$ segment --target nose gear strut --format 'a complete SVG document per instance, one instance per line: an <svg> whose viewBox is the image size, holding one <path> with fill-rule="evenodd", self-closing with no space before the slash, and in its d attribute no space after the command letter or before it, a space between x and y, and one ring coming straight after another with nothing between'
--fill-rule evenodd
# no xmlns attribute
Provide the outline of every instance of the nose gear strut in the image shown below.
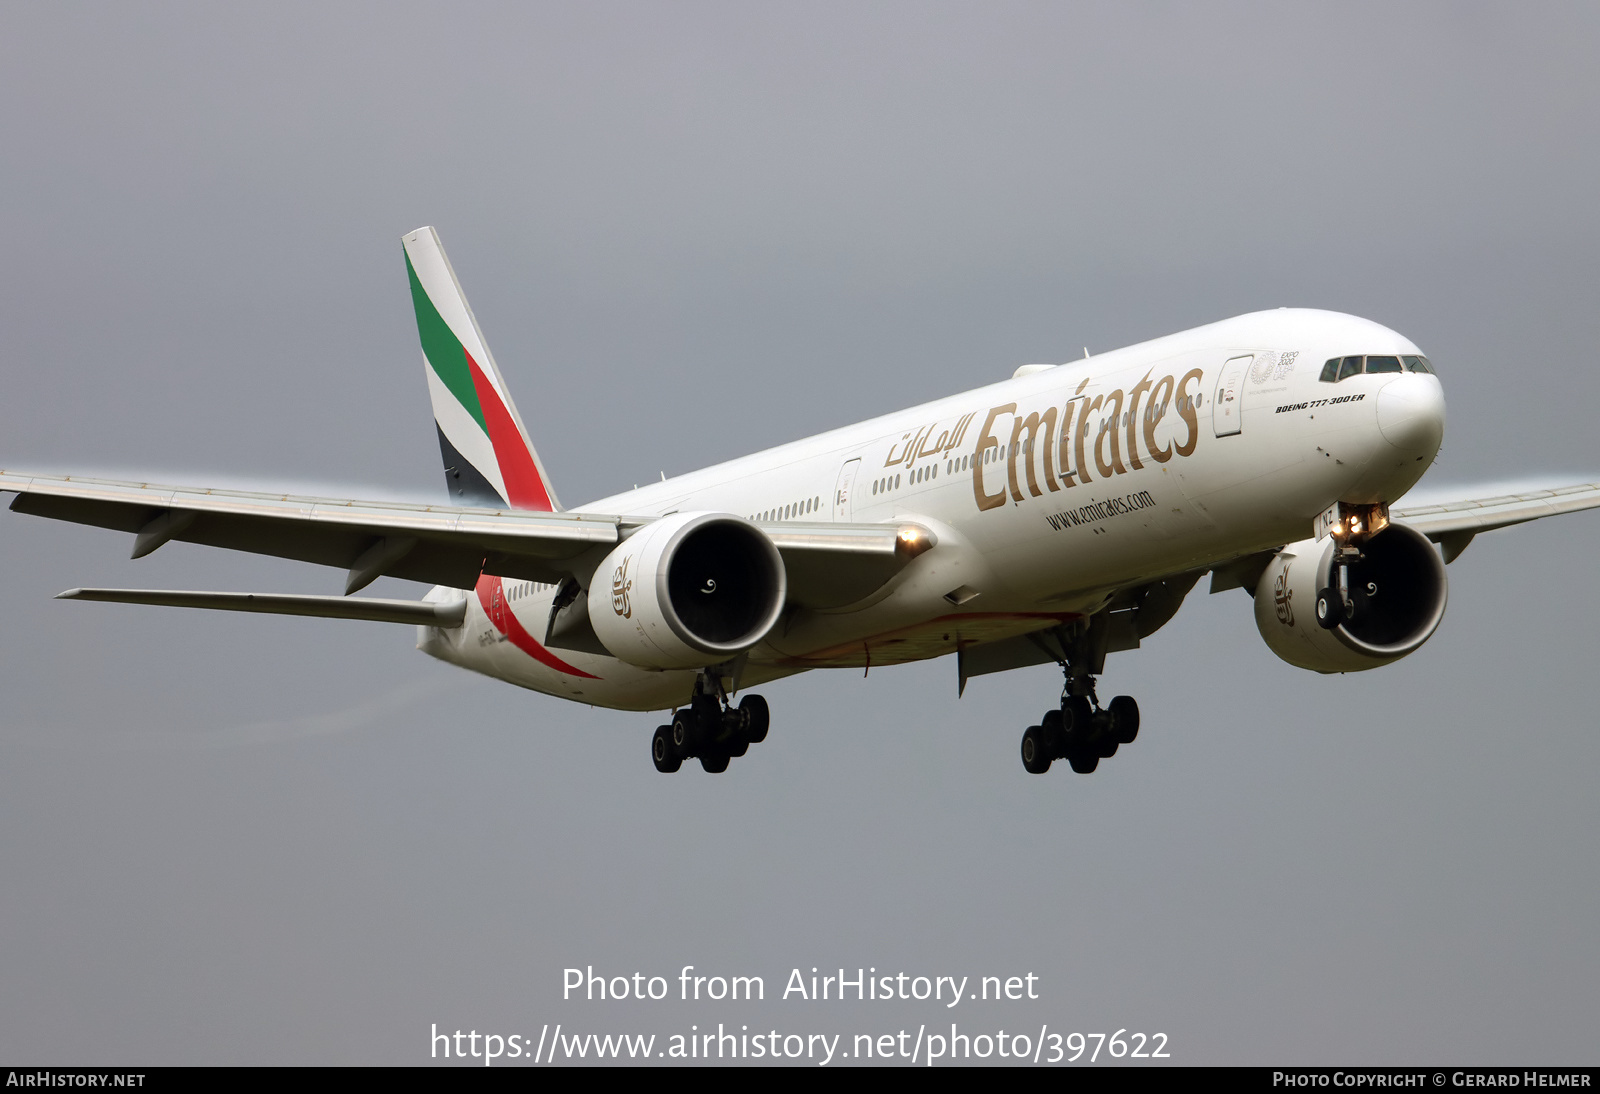
<svg viewBox="0 0 1600 1094"><path fill-rule="evenodd" d="M1314 536L1319 540L1325 535L1333 537L1335 547L1330 576L1334 582L1318 592L1315 608L1317 621L1322 628L1331 630L1355 620L1361 615L1367 601L1378 592L1375 583L1352 583L1351 569L1364 560L1361 546L1389 526L1387 505L1356 505L1337 503L1319 516L1314 523Z"/></svg>

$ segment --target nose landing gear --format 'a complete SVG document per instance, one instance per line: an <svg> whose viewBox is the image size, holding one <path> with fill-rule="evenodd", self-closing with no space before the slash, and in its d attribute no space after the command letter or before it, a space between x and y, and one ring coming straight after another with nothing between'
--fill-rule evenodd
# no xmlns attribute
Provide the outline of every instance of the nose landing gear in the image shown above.
<svg viewBox="0 0 1600 1094"><path fill-rule="evenodd" d="M1331 630L1356 621L1365 614L1370 600L1378 593L1375 582L1352 581L1352 569L1364 561L1362 545L1389 526L1387 505L1350 505L1339 503L1332 507L1314 522L1314 532L1319 539L1325 533L1334 539L1335 551L1329 576L1333 583L1318 592L1315 606L1317 622L1322 628Z"/></svg>
<svg viewBox="0 0 1600 1094"><path fill-rule="evenodd" d="M736 707L730 703L718 677L709 673L700 673L689 706L675 711L671 724L659 726L652 737L652 760L657 770L666 773L677 772L685 759L698 758L703 769L709 773L725 772L731 759L743 756L751 745L765 740L770 724L769 710L765 699L758 695L746 695Z"/></svg>

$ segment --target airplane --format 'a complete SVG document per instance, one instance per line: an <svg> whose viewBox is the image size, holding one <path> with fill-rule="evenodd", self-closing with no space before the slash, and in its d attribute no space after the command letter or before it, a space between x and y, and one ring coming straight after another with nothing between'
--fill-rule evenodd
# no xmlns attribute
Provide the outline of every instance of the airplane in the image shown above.
<svg viewBox="0 0 1600 1094"><path fill-rule="evenodd" d="M1008 379L567 509L562 506L435 231L426 226L401 237L448 494L441 504L360 501L0 471L14 511L132 533L135 560L177 540L345 569L344 596L79 587L60 598L415 624L418 649L439 660L551 696L618 710L673 712L650 738L654 767L673 773L689 758L716 774L768 736L770 707L748 688L812 669L882 667L954 654L958 696L975 676L1055 662L1064 673L1061 697L1020 739L1024 770L1041 775L1059 758L1086 774L1138 736L1138 702L1122 694L1102 704L1095 687L1109 654L1134 649L1168 622L1206 573L1211 593L1245 589L1262 639L1286 663L1325 674L1369 670L1407 657L1437 631L1447 602L1446 568L1480 532L1600 505L1600 482L1405 506L1399 503L1435 461L1446 421L1442 382L1422 350L1396 331L1355 316L1293 307L1260 311L1066 363L1023 365ZM434 585L416 601L353 596L383 575Z"/></svg>

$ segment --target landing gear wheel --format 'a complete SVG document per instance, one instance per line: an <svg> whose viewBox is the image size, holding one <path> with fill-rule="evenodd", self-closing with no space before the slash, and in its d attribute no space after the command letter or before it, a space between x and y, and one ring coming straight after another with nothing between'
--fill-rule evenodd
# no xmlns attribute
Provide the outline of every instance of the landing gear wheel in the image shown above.
<svg viewBox="0 0 1600 1094"><path fill-rule="evenodd" d="M1021 756L1023 765L1026 771L1033 774L1042 774L1048 771L1054 757L1046 750L1040 726L1029 726L1023 735L1021 745Z"/></svg>
<svg viewBox="0 0 1600 1094"><path fill-rule="evenodd" d="M1330 630L1335 629L1343 623L1346 615L1344 602L1337 589L1330 587L1319 591L1315 604L1316 621L1322 628Z"/></svg>
<svg viewBox="0 0 1600 1094"><path fill-rule="evenodd" d="M1071 696L1064 701L1061 714L1064 733L1064 745L1072 741L1085 739L1093 731L1093 711L1087 696Z"/></svg>
<svg viewBox="0 0 1600 1094"><path fill-rule="evenodd" d="M1046 711L1041 720L1039 729L1046 756L1053 760L1064 756L1066 737L1061 709Z"/></svg>
<svg viewBox="0 0 1600 1094"><path fill-rule="evenodd" d="M1087 774L1095 771L1099 761L1100 757L1096 752L1088 748L1072 748L1068 753L1066 757L1072 770L1080 774Z"/></svg>
<svg viewBox="0 0 1600 1094"><path fill-rule="evenodd" d="M731 757L736 758L744 756L748 750L750 743L736 733L721 747Z"/></svg>
<svg viewBox="0 0 1600 1094"><path fill-rule="evenodd" d="M770 723L769 709L766 700L761 695L746 695L739 703L738 710L742 724L742 738L750 744L760 743L766 739Z"/></svg>
<svg viewBox="0 0 1600 1094"><path fill-rule="evenodd" d="M691 709L686 708L675 711L671 725L671 741L680 760L699 755L701 751L702 737L698 720Z"/></svg>
<svg viewBox="0 0 1600 1094"><path fill-rule="evenodd" d="M699 757L702 768L709 773L721 773L726 771L729 765L730 759L728 753L719 753L712 755L703 755Z"/></svg>
<svg viewBox="0 0 1600 1094"><path fill-rule="evenodd" d="M657 770L664 773L671 773L679 770L683 760L673 741L673 728L670 724L657 727L652 739L652 759Z"/></svg>
<svg viewBox="0 0 1600 1094"><path fill-rule="evenodd" d="M1111 718L1111 729L1114 740L1121 744L1130 744L1136 739L1140 725L1140 716L1136 701L1130 696L1115 696L1111 701L1108 708Z"/></svg>

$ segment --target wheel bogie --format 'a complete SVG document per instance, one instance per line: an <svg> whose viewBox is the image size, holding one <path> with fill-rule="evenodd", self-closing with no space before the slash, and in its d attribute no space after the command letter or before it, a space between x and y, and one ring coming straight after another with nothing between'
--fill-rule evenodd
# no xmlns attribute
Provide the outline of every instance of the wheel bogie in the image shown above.
<svg viewBox="0 0 1600 1094"><path fill-rule="evenodd" d="M1116 696L1106 708L1100 708L1092 699L1092 685L1086 694L1071 694L1064 696L1059 709L1045 712L1037 726L1030 726L1023 736L1022 757L1024 768L1031 773L1041 773L1049 768L1052 760L1065 758L1073 771L1085 774L1095 771L1100 761L1114 756L1121 745L1131 743L1138 734L1139 714L1136 701L1130 696Z"/></svg>
<svg viewBox="0 0 1600 1094"><path fill-rule="evenodd" d="M710 694L698 689L689 706L674 711L671 723L658 728L652 739L652 757L658 771L669 772L678 770L685 759L697 758L706 772L717 773L725 771L731 759L744 756L751 745L765 740L770 724L770 714L766 701L759 695L746 695L737 707L728 706L720 693Z"/></svg>

